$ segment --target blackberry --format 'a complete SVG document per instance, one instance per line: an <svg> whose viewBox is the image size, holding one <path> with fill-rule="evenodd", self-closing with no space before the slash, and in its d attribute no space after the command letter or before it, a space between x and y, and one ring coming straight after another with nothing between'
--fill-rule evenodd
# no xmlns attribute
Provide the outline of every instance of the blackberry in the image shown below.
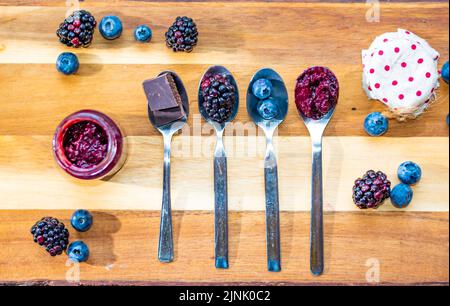
<svg viewBox="0 0 450 306"><path fill-rule="evenodd" d="M167 47L174 49L172 50L175 52L179 51L190 52L194 49L192 48L197 45L198 39L198 34L197 27L192 18L186 17L177 17L173 24L168 30L165 35Z"/></svg>
<svg viewBox="0 0 450 306"><path fill-rule="evenodd" d="M93 38L94 30L97 24L95 18L88 12L84 10L80 10L74 12L61 23L56 33L61 43L62 43L70 47L78 48L81 47L88 47L91 43Z"/></svg>
<svg viewBox="0 0 450 306"><path fill-rule="evenodd" d="M203 98L203 106L205 111L209 118L219 123L222 123L229 119L232 113L234 105L236 101L236 90L233 84L232 84L229 76L225 74L215 74L214 75L206 76L203 80L201 86Z"/></svg>
<svg viewBox="0 0 450 306"><path fill-rule="evenodd" d="M69 233L64 224L58 221L58 219L50 217L44 217L34 225L31 229L31 233L34 239L34 242L39 244L41 246L45 247L46 251L52 256L61 255L67 248L69 240Z"/></svg>
<svg viewBox="0 0 450 306"><path fill-rule="evenodd" d="M356 180L353 189L353 198L354 202L360 209L377 208L382 205L385 200L390 197L391 189L391 183L383 172L380 171L376 172L370 169L363 177Z"/></svg>

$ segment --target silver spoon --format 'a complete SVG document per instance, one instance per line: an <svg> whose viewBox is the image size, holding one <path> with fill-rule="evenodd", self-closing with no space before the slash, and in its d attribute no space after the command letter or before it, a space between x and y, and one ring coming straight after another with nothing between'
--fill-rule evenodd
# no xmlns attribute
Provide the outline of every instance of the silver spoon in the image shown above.
<svg viewBox="0 0 450 306"><path fill-rule="evenodd" d="M312 141L312 180L311 203L310 245L310 269L313 275L317 276L322 274L324 270L324 249L323 226L323 191L322 146L323 134L335 111L336 104L327 114L320 119L317 120L306 117L299 109L299 114L308 130Z"/></svg>
<svg viewBox="0 0 450 306"><path fill-rule="evenodd" d="M151 124L162 134L164 141L164 165L163 188L162 207L161 212L160 231L158 251L158 258L160 262L172 262L174 257L172 227L171 204L170 177L170 168L171 164L170 160L171 152L171 143L173 135L181 129L186 124L189 113L189 102L187 93L183 84L180 78L176 73L169 71L164 71L157 76L160 76L169 73L173 77L182 100L183 107L187 117L180 120L163 126L157 126L152 113L148 107L148 114Z"/></svg>
<svg viewBox="0 0 450 306"><path fill-rule="evenodd" d="M258 71L253 77L249 85L247 93L247 110L254 123L260 127L265 133L267 141L264 165L265 179L266 213L266 225L268 268L269 271L277 272L281 271L280 231L279 210L278 176L276 156L274 152L273 141L273 136L275 131L285 118L288 111L288 93L284 82L280 76L273 69L265 68ZM260 100L254 96L252 88L254 83L260 79L267 79L272 83L273 87L271 98L274 99L278 107L278 115L272 119L266 120L258 113L257 106Z"/></svg>
<svg viewBox="0 0 450 306"><path fill-rule="evenodd" d="M228 209L227 176L227 159L223 141L223 134L225 129L230 122L234 120L238 111L239 105L239 97L238 88L235 80L231 73L225 68L221 66L212 66L204 74L200 82L198 93L199 110L202 116L208 123L214 127L217 139L214 155L214 181L215 203L215 267L225 269L229 268L228 255ZM230 79L231 83L235 88L235 102L233 107L231 116L223 123L219 123L211 119L205 110L203 105L204 99L202 92L201 85L204 79L215 74L226 74Z"/></svg>

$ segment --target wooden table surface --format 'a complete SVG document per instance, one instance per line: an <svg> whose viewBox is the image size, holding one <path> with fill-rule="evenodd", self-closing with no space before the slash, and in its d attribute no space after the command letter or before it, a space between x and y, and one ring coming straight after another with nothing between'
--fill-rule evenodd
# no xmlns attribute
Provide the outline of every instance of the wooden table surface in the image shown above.
<svg viewBox="0 0 450 306"><path fill-rule="evenodd" d="M77 76L66 77L57 73L54 62L58 54L69 50L59 43L54 32L66 13L65 1L21 0L17 1L0 0L0 246L0 284L67 284L73 280L73 268L64 255L53 259L32 242L29 230L36 220L49 214L68 223L73 209L88 208L94 213L95 223L91 231L81 234L71 231L73 239L84 239L92 249L89 261L80 265L80 284L372 284L449 284L449 129L444 120L448 112L448 86L442 82L436 103L419 119L402 124L392 121L389 132L382 138L370 138L363 132L362 123L368 112L383 110L383 106L367 99L361 87L360 53L377 35L400 28L409 29L427 40L442 55L440 65L449 58L449 1L381 3L381 22L370 23L365 20L366 3L276 1L258 2L240 1L214 2L82 1L81 7L90 11L99 19L106 14L117 14L124 21L124 33L118 41L105 41L97 32L91 48L75 50L82 64ZM235 75L243 97L251 77L261 67L272 67L282 75L290 91L289 116L279 129L276 145L279 163L282 248L282 273L269 273L266 268L263 166L264 139L247 116L244 97L235 124L225 139L229 156L230 270L214 269L213 181L212 154L214 141L211 130L200 120L196 97L198 82L205 69L214 64L224 65ZM336 74L341 84L340 102L326 135L324 152L325 224L325 275L314 278L309 271L309 242L310 146L307 132L294 107L293 90L296 77L306 68L315 65L329 66ZM109 182L76 182L58 169L52 156L51 139L56 125L68 114L84 108L96 109L112 115L126 132L129 149L128 159L123 169ZM157 262L157 247L162 189L162 139L148 122L141 82L167 69L176 71L183 79L190 96L191 108L189 127L174 140L175 149L172 167L172 191L175 261L169 265ZM413 159L423 167L423 180L414 188L415 196L412 204L405 210L396 209L388 202L377 211L359 211L352 202L351 189L353 180L371 168L385 171L396 185L398 164ZM198 23L200 42L192 54L174 54L164 45L164 32L177 15L189 15ZM134 27L143 23L149 24L155 32L151 44L137 44L132 37Z"/></svg>

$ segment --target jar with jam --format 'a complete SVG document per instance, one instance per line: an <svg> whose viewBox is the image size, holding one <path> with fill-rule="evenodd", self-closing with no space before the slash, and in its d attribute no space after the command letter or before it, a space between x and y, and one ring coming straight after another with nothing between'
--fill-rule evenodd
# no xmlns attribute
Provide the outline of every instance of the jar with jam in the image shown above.
<svg viewBox="0 0 450 306"><path fill-rule="evenodd" d="M117 124L108 116L100 112L92 110L83 110L72 114L65 118L57 127L53 140L53 150L55 158L59 166L65 171L74 177L85 180L100 179L108 179L118 171L124 164L126 157L124 136Z"/></svg>

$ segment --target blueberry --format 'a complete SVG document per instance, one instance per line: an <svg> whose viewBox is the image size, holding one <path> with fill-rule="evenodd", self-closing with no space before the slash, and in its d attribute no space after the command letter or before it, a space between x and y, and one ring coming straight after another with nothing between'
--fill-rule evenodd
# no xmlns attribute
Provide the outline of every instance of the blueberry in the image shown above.
<svg viewBox="0 0 450 306"><path fill-rule="evenodd" d="M272 83L269 80L265 79L260 79L256 81L255 81L252 87L252 91L254 95L255 96L260 99L263 100L267 98L271 95L273 87Z"/></svg>
<svg viewBox="0 0 450 306"><path fill-rule="evenodd" d="M73 228L80 232L84 232L89 230L91 227L93 223L93 218L89 211L80 209L74 212L71 218L71 224Z"/></svg>
<svg viewBox="0 0 450 306"><path fill-rule="evenodd" d="M373 112L367 116L364 122L364 128L367 133L371 136L380 136L387 132L387 131L389 127L389 123L388 119L378 112Z"/></svg>
<svg viewBox="0 0 450 306"><path fill-rule="evenodd" d="M66 75L69 75L74 74L78 71L79 67L79 63L78 59L76 55L70 52L64 52L58 56L56 63L56 67L58 71Z"/></svg>
<svg viewBox="0 0 450 306"><path fill-rule="evenodd" d="M413 191L409 185L405 184L399 184L392 189L391 194L391 201L394 206L398 208L404 208L408 206L412 200L413 196Z"/></svg>
<svg viewBox="0 0 450 306"><path fill-rule="evenodd" d="M76 241L72 243L71 243L68 248L67 250L67 254L70 259L77 262L86 262L89 256L89 249L87 245L82 241Z"/></svg>
<svg viewBox="0 0 450 306"><path fill-rule="evenodd" d="M449 62L447 61L443 66L441 70L441 75L443 80L448 84L449 82Z"/></svg>
<svg viewBox="0 0 450 306"><path fill-rule="evenodd" d="M279 113L279 109L277 104L275 100L271 98L268 99L264 100L263 100L259 102L257 106L257 110L260 115L263 119L268 120L272 119L278 116Z"/></svg>
<svg viewBox="0 0 450 306"><path fill-rule="evenodd" d="M108 40L112 40L116 39L121 36L122 32L123 29L121 20L116 16L105 16L101 21L99 26L99 30L101 34L104 38Z"/></svg>
<svg viewBox="0 0 450 306"><path fill-rule="evenodd" d="M405 184L409 185L413 185L420 181L422 174L421 168L415 163L410 161L408 161L401 164L398 169L398 178Z"/></svg>
<svg viewBox="0 0 450 306"><path fill-rule="evenodd" d="M150 42L152 38L152 30L146 25L141 25L137 27L136 27L134 32L134 36L136 40L136 41L143 42Z"/></svg>

